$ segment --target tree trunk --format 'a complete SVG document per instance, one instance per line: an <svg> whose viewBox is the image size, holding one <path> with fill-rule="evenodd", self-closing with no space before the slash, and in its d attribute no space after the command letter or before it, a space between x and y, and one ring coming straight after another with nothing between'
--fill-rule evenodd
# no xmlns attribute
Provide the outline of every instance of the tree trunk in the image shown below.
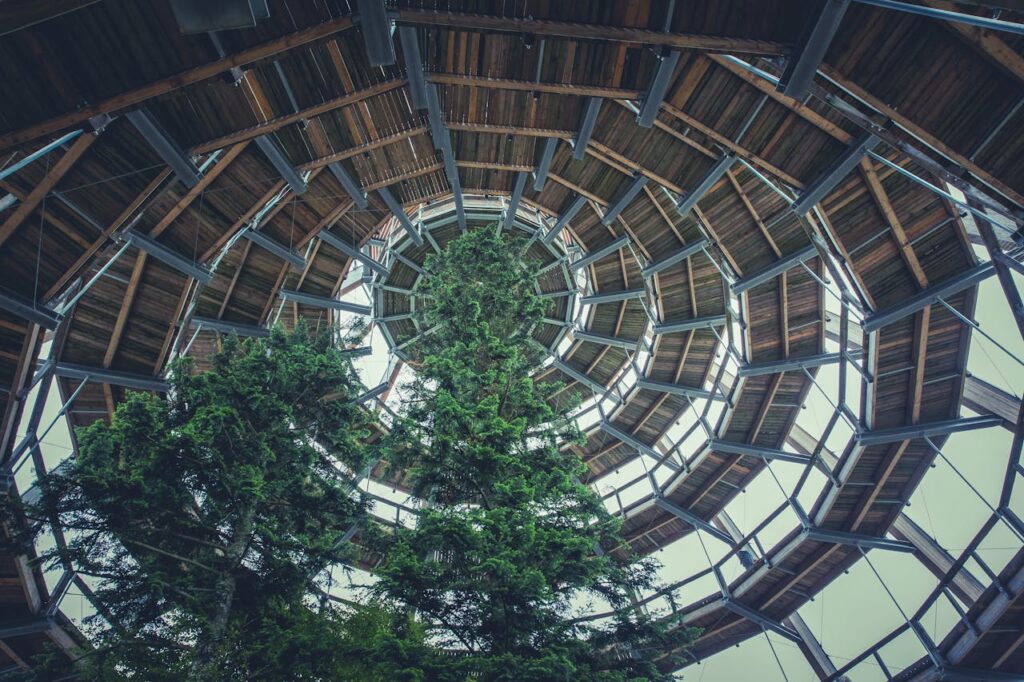
<svg viewBox="0 0 1024 682"><path fill-rule="evenodd" d="M254 524L255 506L250 504L243 512L234 530L232 542L228 547L225 558L226 569L218 579L215 586L215 593L220 599L214 606L206 631L201 635L203 639L197 645L196 654L190 669L189 679L195 682L216 679L216 652L223 639L231 612L234 594L236 587L235 571L240 563L249 544Z"/></svg>

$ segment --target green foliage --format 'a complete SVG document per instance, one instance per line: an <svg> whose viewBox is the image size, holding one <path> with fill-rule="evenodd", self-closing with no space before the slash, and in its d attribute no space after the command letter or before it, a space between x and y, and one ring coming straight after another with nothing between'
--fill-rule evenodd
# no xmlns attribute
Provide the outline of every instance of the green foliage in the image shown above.
<svg viewBox="0 0 1024 682"><path fill-rule="evenodd" d="M99 579L97 594L115 628L97 632L97 646L81 673L99 679L116 679L115 672L148 679L333 679L337 658L324 649L342 627L330 609L318 614L304 604L313 576L346 557L341 535L364 514L357 496L353 498L351 472L361 470L368 457L364 443L370 417L349 398L361 390L350 364L326 335L312 336L301 328L291 335L276 329L267 340L226 339L209 372L196 373L184 360L173 367L167 397L132 393L117 409L110 425L100 421L79 432L79 457L40 481L41 502L25 510L31 518L58 518L69 537L67 552L53 550L43 558L51 563L70 562L81 574Z"/></svg>
<svg viewBox="0 0 1024 682"><path fill-rule="evenodd" d="M559 443L579 438L565 408L555 408L551 397L561 386L531 379L541 353L528 334L544 313L545 302L534 291L535 272L521 257L525 245L490 228L464 234L427 262L429 276L422 288L428 307L420 313L422 325L433 330L418 346L418 378L412 389L405 416L390 434L388 458L399 468L412 468L418 492L432 502L413 529L400 529L386 538L386 557L375 593L409 608L434 628L431 635L441 649L461 652L448 657L439 680L597 680L662 679L650 655L631 656L657 645L661 651L684 644L690 633L651 621L628 608L630 594L653 583L656 565L649 560L618 561L600 549L622 547L617 521L579 477L586 471L579 459L560 452ZM571 619L576 607L600 598L621 612L615 625L603 628Z"/></svg>

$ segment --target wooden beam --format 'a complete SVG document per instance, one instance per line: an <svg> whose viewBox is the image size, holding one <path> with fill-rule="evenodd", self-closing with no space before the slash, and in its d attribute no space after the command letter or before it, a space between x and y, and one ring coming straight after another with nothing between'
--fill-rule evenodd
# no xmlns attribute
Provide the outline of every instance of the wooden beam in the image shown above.
<svg viewBox="0 0 1024 682"><path fill-rule="evenodd" d="M219 175L237 158L247 145L249 141L244 141L236 144L226 152L205 172L200 180L172 207L149 233L150 237L156 238L169 228L172 223L183 213L198 196L202 194Z"/></svg>
<svg viewBox="0 0 1024 682"><path fill-rule="evenodd" d="M237 231L243 227L280 191L285 187L285 180L280 180L275 183L244 213L229 227L219 239L204 252L199 260L204 263L214 256L231 238ZM286 202L282 200L279 205Z"/></svg>
<svg viewBox="0 0 1024 682"><path fill-rule="evenodd" d="M71 147L49 171L43 179L38 183L0 227L0 247L4 244L39 205L47 194L55 187L64 176L97 139L98 135L88 134L83 134L76 139Z"/></svg>
<svg viewBox="0 0 1024 682"><path fill-rule="evenodd" d="M83 123L96 116L113 113L140 104L151 99L217 76L235 67L241 67L308 44L349 28L353 25L351 17L344 16L304 29L290 33L227 57L211 61L191 69L118 94L22 129L0 136L0 150L25 143Z"/></svg>
<svg viewBox="0 0 1024 682"><path fill-rule="evenodd" d="M1024 57L1000 38L998 34L980 27L954 21L939 21L942 26L960 36L963 41L975 49L993 65L1000 69L1020 83L1024 83ZM941 0L924 0L923 4L939 9L950 11L962 11L954 3Z"/></svg>
<svg viewBox="0 0 1024 682"><path fill-rule="evenodd" d="M193 153L206 153L271 133L287 126L311 119L326 113L349 106L367 99L402 87L407 82L403 79L393 79L375 84L361 90L301 110L295 113L270 119L264 122L203 143L193 148Z"/></svg>
<svg viewBox="0 0 1024 682"><path fill-rule="evenodd" d="M821 70L829 79L885 116L949 160L967 170L984 183L1003 195L1017 205L1024 207L1024 196L992 175L958 152L954 150L941 140L845 76L823 63Z"/></svg>
<svg viewBox="0 0 1024 682"><path fill-rule="evenodd" d="M655 31L641 28L558 21L543 19L521 18L465 13L410 9L398 9L398 23L434 25L476 31L495 31L579 39L601 40L631 44L636 46L661 45L682 49L691 49L732 53L749 53L763 55L777 55L786 53L790 44L775 41L743 38L736 38L697 34L685 34Z"/></svg>
<svg viewBox="0 0 1024 682"><path fill-rule="evenodd" d="M556 94L598 98L635 100L642 94L641 90L567 83L541 83L525 80L501 79L450 73L432 73L427 76L428 81L436 84L481 87L502 90Z"/></svg>
<svg viewBox="0 0 1024 682"><path fill-rule="evenodd" d="M136 259L113 329L103 360L103 368L109 368L113 362L128 319L129 314L139 287L147 258L147 254L140 250L137 255Z"/></svg>
<svg viewBox="0 0 1024 682"><path fill-rule="evenodd" d="M925 289L928 285L928 280L902 225L889 199L870 159L864 158L861 162L861 172L866 182L870 195L889 226L894 240L906 265L917 282L920 289Z"/></svg>

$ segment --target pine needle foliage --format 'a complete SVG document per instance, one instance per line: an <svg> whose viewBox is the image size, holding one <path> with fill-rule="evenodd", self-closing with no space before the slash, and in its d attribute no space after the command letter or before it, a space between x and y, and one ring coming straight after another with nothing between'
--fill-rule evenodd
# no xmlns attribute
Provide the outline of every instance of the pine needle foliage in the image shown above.
<svg viewBox="0 0 1024 682"><path fill-rule="evenodd" d="M400 469L412 469L416 491L430 502L413 529L398 529L384 538L385 555L375 594L414 612L430 629L439 650L450 654L431 680L668 680L653 663L656 657L684 645L693 634L668 622L652 620L630 608L630 596L654 584L656 564L650 560L618 560L605 551L623 547L618 522L580 479L586 469L578 458L559 449L564 443L581 439L565 407L557 407L552 397L563 385L535 381L532 375L542 361L542 351L530 335L544 314L546 303L535 291L536 267L524 256L529 244L511 235L501 235L493 226L463 234L425 262L429 275L420 287L427 306L419 312L421 327L432 330L415 347L418 377L409 390L406 410L387 442L389 460ZM573 617L582 607L604 601L620 613L611 625L598 626Z"/></svg>
<svg viewBox="0 0 1024 682"><path fill-rule="evenodd" d="M197 372L187 360L174 364L167 396L133 393L118 407L109 425L102 420L78 432L79 456L39 481L39 500L23 510L30 519L58 518L68 538L67 551L53 549L42 558L52 565L73 565L82 575L98 580L97 596L112 627L104 627L97 617L95 645L73 672L78 679L213 680L269 680L346 679L362 657L363 640L372 641L371 628L390 634L394 627L379 627L380 613L343 614L331 609L310 609L311 577L347 558L348 546L339 539L365 513L348 472L361 471L369 456L365 444L371 417L352 400L362 390L350 363L325 334L313 335L302 328L291 334L276 329L267 340L226 338L209 371ZM415 644L415 633L402 632L407 647ZM350 637L353 626L364 630L359 642ZM350 678L379 679L362 673Z"/></svg>

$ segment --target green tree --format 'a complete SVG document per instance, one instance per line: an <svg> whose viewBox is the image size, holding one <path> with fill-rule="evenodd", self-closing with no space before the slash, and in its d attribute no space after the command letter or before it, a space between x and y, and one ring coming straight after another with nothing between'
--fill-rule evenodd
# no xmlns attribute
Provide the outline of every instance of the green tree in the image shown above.
<svg viewBox="0 0 1024 682"><path fill-rule="evenodd" d="M523 254L529 246L522 240L498 235L494 229L482 229L459 236L425 263L429 275L421 288L427 307L420 312L422 327L432 329L416 344L417 379L410 388L405 413L390 435L388 459L399 468L411 468L417 492L429 502L413 529L398 529L386 537L386 557L374 592L413 611L430 629L439 654L450 652L433 673L438 680L597 680L662 679L651 654L682 645L692 633L647 618L628 608L631 593L652 586L656 566L651 560L618 561L601 549L620 547L619 522L607 512L598 497L578 479L586 469L579 459L560 452L560 444L580 437L565 407L557 407L551 397L562 385L535 381L530 374L540 365L542 351L529 335L545 312L545 302L535 291L535 268ZM574 609L595 600L607 602L620 613L613 625L603 627L572 619Z"/></svg>
<svg viewBox="0 0 1024 682"><path fill-rule="evenodd" d="M117 409L110 424L100 421L78 432L79 457L39 481L40 500L26 511L31 518L58 518L69 539L67 551L53 550L43 557L51 563L69 562L82 574L99 580L96 595L113 627L103 629L97 618L95 647L77 669L78 677L97 679L236 680L338 679L348 677L352 664L365 668L363 645L350 637L350 626L362 630L367 640L372 625L390 638L404 615L366 609L346 613L333 608L311 608L314 577L352 551L341 538L363 515L363 504L353 492L353 472L361 471L370 456L364 443L372 417L353 400L362 389L349 361L326 334L312 335L301 328L291 335L277 329L265 340L226 338L209 371L197 372L187 360L174 364L166 397L132 392ZM415 631L406 631L407 647L416 645ZM360 672L356 678L377 679Z"/></svg>

